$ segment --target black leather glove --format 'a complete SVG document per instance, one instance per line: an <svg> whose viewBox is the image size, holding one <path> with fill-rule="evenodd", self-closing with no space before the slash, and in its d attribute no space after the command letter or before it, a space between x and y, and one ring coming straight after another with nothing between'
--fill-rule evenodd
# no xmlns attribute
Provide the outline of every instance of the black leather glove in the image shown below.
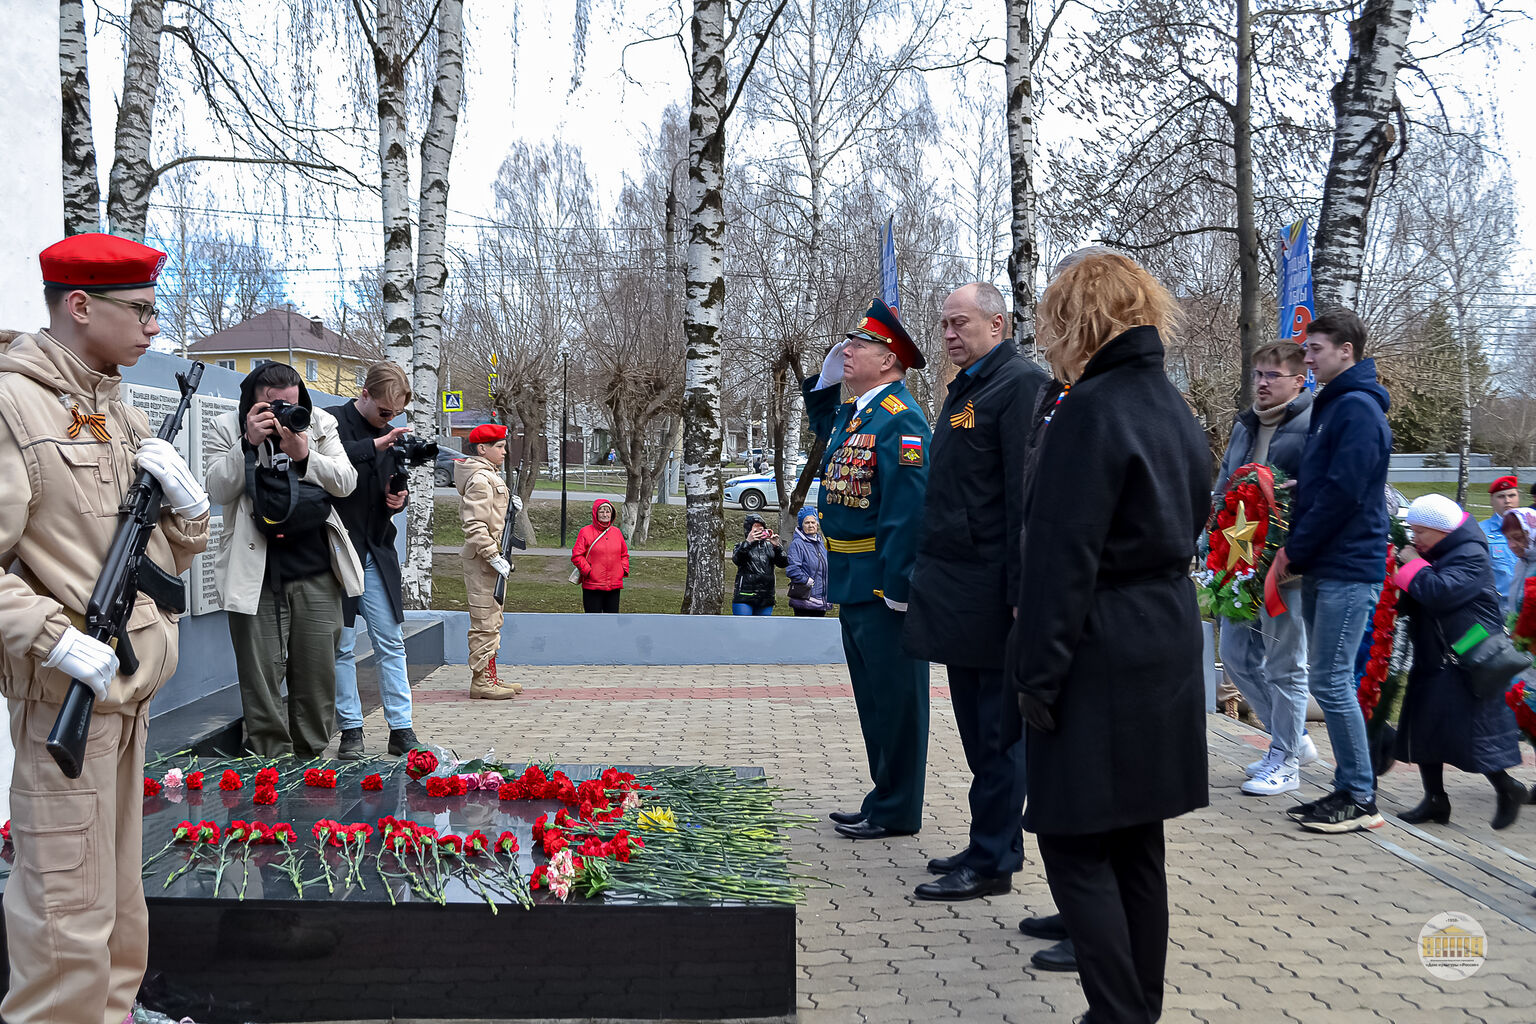
<svg viewBox="0 0 1536 1024"><path fill-rule="evenodd" d="M1029 694L1025 692L1020 692L1017 697L1019 711L1027 723L1038 731L1049 733L1055 731L1056 725L1053 715L1048 705Z"/></svg>

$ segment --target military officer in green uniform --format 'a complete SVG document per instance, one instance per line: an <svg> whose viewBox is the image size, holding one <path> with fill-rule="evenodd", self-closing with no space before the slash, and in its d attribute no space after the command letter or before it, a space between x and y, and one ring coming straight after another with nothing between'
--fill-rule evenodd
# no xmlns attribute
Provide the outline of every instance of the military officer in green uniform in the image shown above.
<svg viewBox="0 0 1536 1024"><path fill-rule="evenodd" d="M820 511L828 550L828 599L839 605L844 647L873 783L858 812L832 812L838 833L852 839L875 839L917 833L921 823L929 724L929 664L901 654L901 633L923 513L930 429L904 382L905 370L922 368L926 361L892 310L877 298L860 325L828 353L820 376L803 382L807 412L812 431L829 440L821 471ZM841 402L842 383L854 397Z"/></svg>

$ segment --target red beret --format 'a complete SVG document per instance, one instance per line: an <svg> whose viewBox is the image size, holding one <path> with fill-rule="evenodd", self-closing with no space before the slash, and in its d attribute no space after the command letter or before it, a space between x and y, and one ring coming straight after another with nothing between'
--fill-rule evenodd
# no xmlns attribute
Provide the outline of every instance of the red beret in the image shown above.
<svg viewBox="0 0 1536 1024"><path fill-rule="evenodd" d="M1504 476L1495 480L1489 485L1489 494L1497 493L1504 490L1511 489L1518 489L1518 479L1514 476Z"/></svg>
<svg viewBox="0 0 1536 1024"><path fill-rule="evenodd" d="M483 424L474 428L467 437L467 442L473 444L482 444L498 442L505 439L507 432L506 426L497 424Z"/></svg>
<svg viewBox="0 0 1536 1024"><path fill-rule="evenodd" d="M39 256L44 284L57 287L104 290L152 287L167 259L165 253L133 241L108 234L87 233L71 236L43 250Z"/></svg>

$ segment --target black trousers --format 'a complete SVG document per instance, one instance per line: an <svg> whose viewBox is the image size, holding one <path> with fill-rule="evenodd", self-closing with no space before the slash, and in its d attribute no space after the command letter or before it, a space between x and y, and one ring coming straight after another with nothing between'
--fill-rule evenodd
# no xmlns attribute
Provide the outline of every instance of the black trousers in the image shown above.
<svg viewBox="0 0 1536 1024"><path fill-rule="evenodd" d="M1081 980L1093 1024L1154 1024L1161 1014L1169 925L1162 821L1099 833L1080 835L1037 835L1038 845L1054 900L1075 948Z"/></svg>
<svg viewBox="0 0 1536 1024"><path fill-rule="evenodd" d="M583 611L587 613L618 613L622 589L600 590L582 588Z"/></svg>
<svg viewBox="0 0 1536 1024"><path fill-rule="evenodd" d="M1002 671L947 666L953 711L972 779L968 795L971 821L965 864L981 874L995 876L1019 871L1023 866L1022 813L1026 791L1023 723L1014 691L1006 684Z"/></svg>

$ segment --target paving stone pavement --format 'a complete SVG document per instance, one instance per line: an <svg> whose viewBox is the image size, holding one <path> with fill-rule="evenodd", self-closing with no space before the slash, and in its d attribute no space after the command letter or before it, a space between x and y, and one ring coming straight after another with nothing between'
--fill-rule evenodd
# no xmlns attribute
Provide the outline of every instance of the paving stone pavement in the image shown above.
<svg viewBox="0 0 1536 1024"><path fill-rule="evenodd" d="M445 665L418 685L414 724L419 736L468 758L493 750L506 759L614 763L757 765L793 794L784 809L815 815L819 824L791 835L791 848L808 872L832 884L809 892L798 916L798 1004L801 1023L1073 1020L1087 1008L1075 975L1034 971L1027 956L1043 944L1016 931L1019 918L1053 910L1034 842L1025 836L1026 863L1007 896L954 904L917 902L910 890L925 879L926 859L955 852L966 843L968 776L941 668L935 667L925 824L919 835L882 842L850 842L836 835L824 813L857 806L867 784L862 744L844 666L501 667L501 678L523 682L526 692L513 702L468 701L468 669ZM1166 827L1171 923L1164 1024L1347 1024L1476 1021L1491 1024L1536 1024L1536 806L1504 833L1489 829L1494 797L1485 779L1447 770L1453 824L1415 828L1394 820L1372 833L1321 837L1299 830L1282 815L1296 795L1260 799L1241 794L1242 766L1262 754L1265 736L1228 718L1209 717L1211 805ZM1472 914L1487 932L1488 960L1471 979L1437 981L1419 963L1416 944L1421 927L1433 914L1454 910ZM1381 809L1389 815L1418 802L1418 774L1401 765L1382 779ZM1323 794L1332 771L1322 762L1304 771L1303 799ZM377 710L364 723L369 751L383 749L388 729ZM1327 758L1326 732L1318 725L1312 733ZM1522 781L1534 778L1528 753Z"/></svg>

